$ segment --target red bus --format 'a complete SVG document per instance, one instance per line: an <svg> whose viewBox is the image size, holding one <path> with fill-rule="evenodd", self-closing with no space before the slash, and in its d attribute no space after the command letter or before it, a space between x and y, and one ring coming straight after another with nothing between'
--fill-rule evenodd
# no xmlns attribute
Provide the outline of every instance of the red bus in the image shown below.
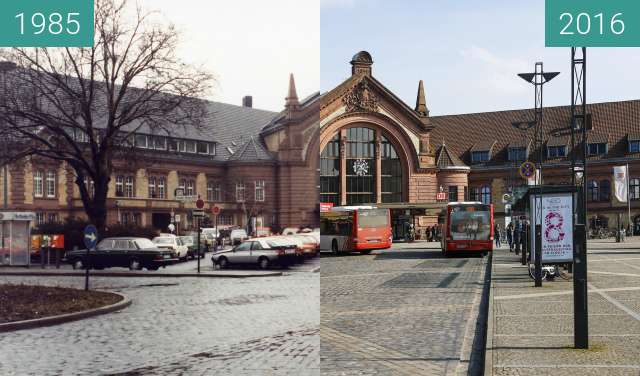
<svg viewBox="0 0 640 376"><path fill-rule="evenodd" d="M493 250L494 228L494 212L493 205L489 204L483 204L479 202L452 202L447 205L445 214L441 244L442 253L446 256L456 252L481 252L484 254Z"/></svg>
<svg viewBox="0 0 640 376"><path fill-rule="evenodd" d="M342 252L359 252L366 254L376 249L386 249L391 247L392 241L392 235L390 222L390 210L364 206L358 207L352 206L350 207L334 207L329 211L320 213L321 224L320 228L321 234L321 240L320 247L321 251L330 251L335 254Z"/></svg>

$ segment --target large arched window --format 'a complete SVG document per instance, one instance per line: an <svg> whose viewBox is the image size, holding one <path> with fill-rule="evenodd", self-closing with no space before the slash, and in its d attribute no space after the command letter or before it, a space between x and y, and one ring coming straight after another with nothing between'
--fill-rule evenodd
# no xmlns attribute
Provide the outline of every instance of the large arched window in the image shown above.
<svg viewBox="0 0 640 376"><path fill-rule="evenodd" d="M321 152L320 185L320 202L329 202L335 205L351 205L402 202L404 198L404 180L401 157L397 152L390 140L378 130L365 127L354 127L339 132L325 147ZM344 144L344 151L339 147ZM375 154L378 149L379 155Z"/></svg>
<svg viewBox="0 0 640 376"><path fill-rule="evenodd" d="M382 203L398 203L403 201L402 197L403 189L403 176L401 162L393 146L386 137L382 136L381 139L381 187Z"/></svg>
<svg viewBox="0 0 640 376"><path fill-rule="evenodd" d="M487 185L481 187L480 192L480 201L484 204L491 204L491 187Z"/></svg>
<svg viewBox="0 0 640 376"><path fill-rule="evenodd" d="M340 136L338 133L327 145L321 153L320 170L320 202L332 203L335 205L340 205Z"/></svg>

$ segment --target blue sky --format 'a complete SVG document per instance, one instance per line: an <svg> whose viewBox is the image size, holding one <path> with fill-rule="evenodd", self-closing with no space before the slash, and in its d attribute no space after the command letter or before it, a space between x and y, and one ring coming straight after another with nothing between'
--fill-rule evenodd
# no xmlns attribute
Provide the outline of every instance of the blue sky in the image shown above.
<svg viewBox="0 0 640 376"><path fill-rule="evenodd" d="M569 104L571 96L570 48L544 48L544 0L481 1L455 0L386 1L382 0L321 0L320 35L321 91L330 90L350 75L350 59L359 50L368 50L374 58L373 75L412 107L415 103L418 81L424 79L428 106L432 115L478 112L533 107L533 86L516 77L516 73L533 71L535 61L543 61L545 71L560 71L561 75L545 86L544 106ZM640 98L640 48L588 48L588 61L587 99L590 103Z"/></svg>

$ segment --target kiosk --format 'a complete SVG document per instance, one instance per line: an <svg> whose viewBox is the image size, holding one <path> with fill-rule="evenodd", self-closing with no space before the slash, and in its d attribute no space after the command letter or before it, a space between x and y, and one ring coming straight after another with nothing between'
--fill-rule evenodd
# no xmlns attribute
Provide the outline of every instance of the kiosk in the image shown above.
<svg viewBox="0 0 640 376"><path fill-rule="evenodd" d="M0 212L0 265L19 266L30 266L31 241L30 230L32 221L36 220L36 214L32 212Z"/></svg>

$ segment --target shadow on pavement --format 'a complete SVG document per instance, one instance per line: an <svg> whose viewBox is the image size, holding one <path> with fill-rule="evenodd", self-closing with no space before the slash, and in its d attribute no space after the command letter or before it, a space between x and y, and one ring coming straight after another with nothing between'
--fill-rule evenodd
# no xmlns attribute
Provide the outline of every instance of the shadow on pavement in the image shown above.
<svg viewBox="0 0 640 376"><path fill-rule="evenodd" d="M449 259L470 258L482 258L481 254L469 252L452 254L445 257L440 250L433 251L387 251L387 252L375 255L376 256L375 260L381 260L414 259L420 259L424 260L431 259L440 259L445 260Z"/></svg>

